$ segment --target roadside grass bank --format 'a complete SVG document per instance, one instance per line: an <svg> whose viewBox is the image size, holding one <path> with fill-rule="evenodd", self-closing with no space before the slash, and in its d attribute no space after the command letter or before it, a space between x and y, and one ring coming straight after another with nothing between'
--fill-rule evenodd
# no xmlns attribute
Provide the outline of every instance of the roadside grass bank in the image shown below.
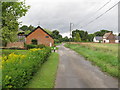
<svg viewBox="0 0 120 90"><path fill-rule="evenodd" d="M107 51L102 48L98 47L100 48L97 47L97 49L94 45L94 44L93 42L93 46L77 44L65 44L65 47L69 48L75 51L86 58L88 60L92 62L92 64L96 65L96 66L100 67L101 70L108 73L112 76L120 78L120 76L118 74L118 53L116 49L116 53L114 49L112 53L112 50L108 51L107 49ZM112 43L110 46L111 48ZM116 47L112 46L114 47L113 49ZM107 48L109 48L108 46ZM113 53L114 51L114 55Z"/></svg>
<svg viewBox="0 0 120 90"><path fill-rule="evenodd" d="M40 67L38 71L33 78L28 84L28 85L25 86L25 88L54 88L55 81L56 77L57 70L59 57L58 53L51 53L51 54L47 61L43 64L41 68Z"/></svg>

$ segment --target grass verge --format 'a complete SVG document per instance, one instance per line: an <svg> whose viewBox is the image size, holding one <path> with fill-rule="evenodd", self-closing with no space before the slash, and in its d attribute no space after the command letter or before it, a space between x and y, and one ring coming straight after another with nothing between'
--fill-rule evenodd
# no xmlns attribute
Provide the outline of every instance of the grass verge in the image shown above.
<svg viewBox="0 0 120 90"><path fill-rule="evenodd" d="M48 59L42 66L38 71L33 78L28 84L25 88L53 88L54 86L56 75L58 63L59 57L58 53L52 53Z"/></svg>
<svg viewBox="0 0 120 90"><path fill-rule="evenodd" d="M65 44L65 47L67 47L73 50L82 55L86 58L88 59L86 60L92 61L93 64L98 66L98 68L99 66L101 70L108 73L112 76L120 78L120 76L118 74L118 57L117 56L112 54L109 52L105 52L101 50L95 50L91 48L93 48L95 47L89 48L91 47L87 47L79 44Z"/></svg>

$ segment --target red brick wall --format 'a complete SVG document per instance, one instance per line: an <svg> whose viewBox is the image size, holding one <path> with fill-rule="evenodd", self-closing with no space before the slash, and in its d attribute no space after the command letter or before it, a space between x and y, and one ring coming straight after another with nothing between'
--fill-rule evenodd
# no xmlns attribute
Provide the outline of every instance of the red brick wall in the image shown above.
<svg viewBox="0 0 120 90"><path fill-rule="evenodd" d="M47 46L51 46L50 45L51 42L53 46L54 45L54 41L49 35L39 28L26 37L26 44L31 44L32 43L31 40L33 39L37 39L38 43L39 44L43 44ZM46 38L46 36L49 36L49 38Z"/></svg>
<svg viewBox="0 0 120 90"><path fill-rule="evenodd" d="M17 47L18 48L24 48L24 42L12 42L14 43L9 43L7 44L7 48Z"/></svg>

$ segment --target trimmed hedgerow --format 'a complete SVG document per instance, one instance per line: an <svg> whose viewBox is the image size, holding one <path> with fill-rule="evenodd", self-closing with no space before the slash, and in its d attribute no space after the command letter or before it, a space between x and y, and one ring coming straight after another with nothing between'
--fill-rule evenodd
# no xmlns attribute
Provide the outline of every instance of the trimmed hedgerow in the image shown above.
<svg viewBox="0 0 120 90"><path fill-rule="evenodd" d="M41 44L40 45L28 44L29 45L25 45L26 49L39 48L45 48L45 45Z"/></svg>
<svg viewBox="0 0 120 90"><path fill-rule="evenodd" d="M25 55L21 54L22 55L18 54L12 53L7 56L4 56L2 59L2 74L3 72L2 79L2 87L5 88L21 88L27 84L32 77L33 77L34 73L36 73L38 68L47 60L47 58L49 55L51 51L52 50L48 47L41 49L40 48L36 49L31 49L27 51Z"/></svg>

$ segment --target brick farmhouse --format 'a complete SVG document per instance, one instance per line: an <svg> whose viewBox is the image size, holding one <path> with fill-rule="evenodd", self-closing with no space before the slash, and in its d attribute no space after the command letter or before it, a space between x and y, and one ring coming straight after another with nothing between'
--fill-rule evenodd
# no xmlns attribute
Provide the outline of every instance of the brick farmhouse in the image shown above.
<svg viewBox="0 0 120 90"><path fill-rule="evenodd" d="M18 37L19 41L18 42L8 43L7 46L9 48L14 47L23 48L24 47L24 43L27 44L33 44L32 40L33 42L33 40L36 41L37 46L38 45L42 44L46 46L50 46L50 47L54 45L54 40L51 35L44 30L44 29L39 26L37 28L32 31L27 35L24 34L24 32L18 34Z"/></svg>
<svg viewBox="0 0 120 90"><path fill-rule="evenodd" d="M46 46L53 46L54 44L54 40L50 34L49 34L43 29L39 26L38 27L27 35L26 34L25 43L28 44L32 44L32 40L36 40L38 45L41 44L45 45Z"/></svg>

